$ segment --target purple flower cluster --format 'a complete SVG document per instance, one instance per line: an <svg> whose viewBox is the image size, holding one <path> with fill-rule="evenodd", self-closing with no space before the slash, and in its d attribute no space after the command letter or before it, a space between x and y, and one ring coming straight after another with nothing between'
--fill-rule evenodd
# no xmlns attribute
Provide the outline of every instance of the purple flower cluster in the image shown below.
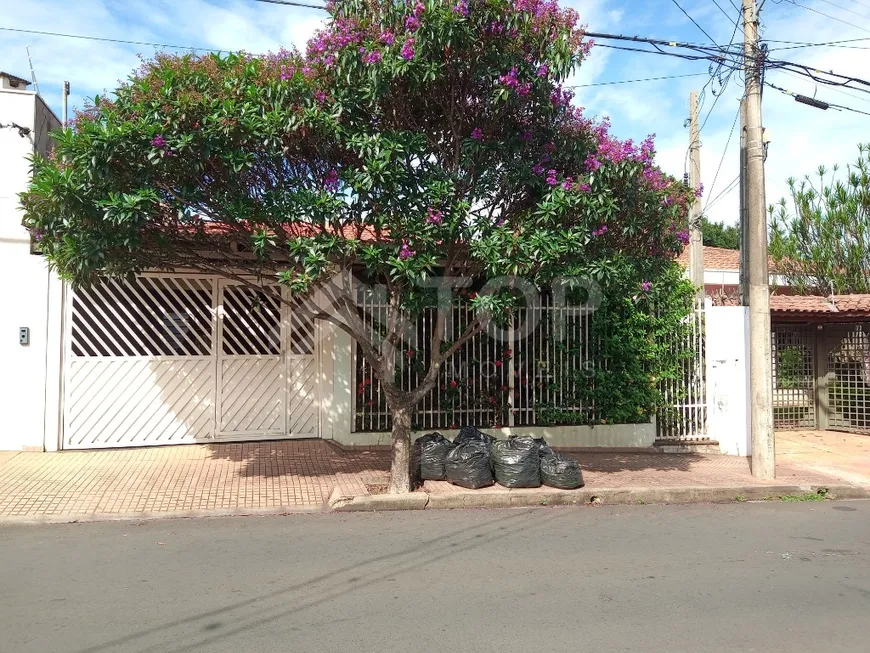
<svg viewBox="0 0 870 653"><path fill-rule="evenodd" d="M489 26L488 31L492 34L498 35L504 33L504 26L498 21L493 21Z"/></svg>
<svg viewBox="0 0 870 653"><path fill-rule="evenodd" d="M417 253L411 249L408 243L404 242L401 246L399 252L399 257L402 259L407 259L412 257Z"/></svg>
<svg viewBox="0 0 870 653"><path fill-rule="evenodd" d="M161 135L158 134L152 138L151 143L152 147L161 149L165 149L167 145L165 138Z"/></svg>
<svg viewBox="0 0 870 653"><path fill-rule="evenodd" d="M409 60L413 59L415 55L414 42L414 38L408 38L404 43L400 52L400 56L405 60Z"/></svg>
<svg viewBox="0 0 870 653"><path fill-rule="evenodd" d="M600 168L601 164L594 154L589 154L585 160L584 165L587 171L592 172L596 171Z"/></svg>
<svg viewBox="0 0 870 653"><path fill-rule="evenodd" d="M676 235L677 239L684 245L688 244L690 240L690 235L688 230L683 230L679 231Z"/></svg>
<svg viewBox="0 0 870 653"><path fill-rule="evenodd" d="M517 76L518 75L518 71L517 67L512 67L510 71L506 74L501 75L499 78L499 82L504 86L510 88L516 88L519 84Z"/></svg>
<svg viewBox="0 0 870 653"><path fill-rule="evenodd" d="M557 86L552 92L550 98L553 105L567 107L571 102L574 95L573 91L564 89L560 86Z"/></svg>
<svg viewBox="0 0 870 653"><path fill-rule="evenodd" d="M520 140L523 142L527 143L531 141L533 137L533 136L532 132L527 130L523 132L520 136Z"/></svg>
<svg viewBox="0 0 870 653"><path fill-rule="evenodd" d="M322 90L318 90L314 92L314 97L316 101L320 102L324 102L326 99L326 93Z"/></svg>
<svg viewBox="0 0 870 653"><path fill-rule="evenodd" d="M608 232L608 227L606 224L602 224L596 229L591 232L592 237L599 237L603 235Z"/></svg>
<svg viewBox="0 0 870 653"><path fill-rule="evenodd" d="M469 11L468 6L466 0L460 0L452 9L453 13L456 13L464 17L468 17Z"/></svg>
<svg viewBox="0 0 870 653"><path fill-rule="evenodd" d="M286 81L291 80L296 71L295 66L285 66L280 67L280 81Z"/></svg>
<svg viewBox="0 0 870 653"><path fill-rule="evenodd" d="M430 207L427 212L427 217L426 222L430 224L440 225L443 220L443 215L441 211L434 209Z"/></svg>
<svg viewBox="0 0 870 653"><path fill-rule="evenodd" d="M471 138L477 140L482 140L483 138L483 134L482 130L478 127L473 129L471 133Z"/></svg>
<svg viewBox="0 0 870 653"><path fill-rule="evenodd" d="M538 67L537 73L536 73L538 77L545 77L548 75L549 71L549 66L545 64L543 64Z"/></svg>
<svg viewBox="0 0 870 653"><path fill-rule="evenodd" d="M380 63L382 60L382 52L375 50L370 52L365 53L363 57L363 62L370 65ZM365 52L365 49L362 50Z"/></svg>
<svg viewBox="0 0 870 653"><path fill-rule="evenodd" d="M379 38L383 44L388 45L392 45L395 40L395 36L390 30L386 30L381 33Z"/></svg>
<svg viewBox="0 0 870 653"><path fill-rule="evenodd" d="M652 282L648 281L643 281L640 285L641 290L645 292L649 292L652 288Z"/></svg>
<svg viewBox="0 0 870 653"><path fill-rule="evenodd" d="M323 183L324 189L330 192L336 192L339 187L339 174L335 169L331 169L324 178Z"/></svg>
<svg viewBox="0 0 870 653"><path fill-rule="evenodd" d="M549 169L547 173L546 181L549 186L555 186L559 184L557 176L557 171L554 169Z"/></svg>
<svg viewBox="0 0 870 653"><path fill-rule="evenodd" d="M704 190L704 186L702 182L695 190L693 195L697 198L701 198L703 195Z"/></svg>

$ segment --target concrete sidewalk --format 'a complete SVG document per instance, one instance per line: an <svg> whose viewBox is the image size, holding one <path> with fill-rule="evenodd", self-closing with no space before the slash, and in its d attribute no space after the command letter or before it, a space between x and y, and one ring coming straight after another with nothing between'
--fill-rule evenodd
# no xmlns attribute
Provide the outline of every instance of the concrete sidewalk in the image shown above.
<svg viewBox="0 0 870 653"><path fill-rule="evenodd" d="M387 449L347 449L323 440L301 440L48 453L23 452L0 457L0 518L8 521L130 518L323 511L331 495L342 497L371 496L387 479L390 455ZM768 483L751 478L747 459L714 455L642 453L593 453L578 451L572 453L581 463L586 484L583 493L551 498L513 499L535 503L572 503L608 493L635 501L668 502L679 496L707 500L719 495L733 498L757 488L760 496L781 487L830 487L856 483L831 468L817 469L785 456L778 461L778 478ZM425 489L428 496L439 495L431 507L459 502L447 497L469 492L442 482L428 483ZM508 493L504 488L494 487L487 493ZM429 501L420 492L412 501ZM512 497L522 497L524 492L514 491ZM503 506L505 496L493 500Z"/></svg>

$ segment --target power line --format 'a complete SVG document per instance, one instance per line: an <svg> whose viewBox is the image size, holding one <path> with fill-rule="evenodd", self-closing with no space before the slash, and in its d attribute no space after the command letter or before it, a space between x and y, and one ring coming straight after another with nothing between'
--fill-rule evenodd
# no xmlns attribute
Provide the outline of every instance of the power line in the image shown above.
<svg viewBox="0 0 870 653"><path fill-rule="evenodd" d="M848 111L864 115L870 116L870 112L866 112L842 105L830 103L792 92L788 90L772 84L768 82L765 82L766 85L785 94L795 98L796 101L811 106L825 110L831 108L842 111Z"/></svg>
<svg viewBox="0 0 870 653"><path fill-rule="evenodd" d="M739 175L734 179L718 194L710 199L707 203L705 207L705 211L713 207L722 199L726 196L737 187L738 183L740 179L740 175Z"/></svg>
<svg viewBox="0 0 870 653"><path fill-rule="evenodd" d="M727 153L736 125L740 116L740 108L738 108L727 139L724 150L715 174L709 191L711 195ZM709 200L704 207L702 213L706 211Z"/></svg>
<svg viewBox="0 0 870 653"><path fill-rule="evenodd" d="M677 75L663 76L636 79L602 82L572 86L568 88L582 88L600 86L624 84L633 83L674 79L701 76L705 76L709 73L703 72L699 73L693 73Z"/></svg>
<svg viewBox="0 0 870 653"><path fill-rule="evenodd" d="M830 87L829 90L860 101L870 103L870 98L861 97L857 95L843 91L838 87ZM812 81L805 77L787 70L780 69L775 72L784 74L804 82L807 83L813 83Z"/></svg>
<svg viewBox="0 0 870 653"><path fill-rule="evenodd" d="M715 39L687 12L676 0L672 0L673 4L709 39L715 43Z"/></svg>
<svg viewBox="0 0 870 653"><path fill-rule="evenodd" d="M327 11L326 7L322 5L318 5L296 2L291 1L287 0L256 0L256 1L273 4L306 8L318 9L320 10Z"/></svg>
<svg viewBox="0 0 870 653"><path fill-rule="evenodd" d="M843 43L857 42L870 40L870 37L851 39L839 41L824 42L820 43L786 41L766 40L765 43L789 43L794 45L780 47L770 48L769 51L778 51L799 49L819 47L826 47L848 49L868 50L870 47L864 46L860 46L840 45Z"/></svg>
<svg viewBox="0 0 870 653"><path fill-rule="evenodd" d="M228 50L188 46L126 40L110 38L71 34L34 30L4 27L0 27L2 31L33 34L47 36L87 40L137 45L141 45L174 49L198 51L219 52L228 52Z"/></svg>
<svg viewBox="0 0 870 653"><path fill-rule="evenodd" d="M712 0L712 1L720 11L724 14L727 19L735 25L735 27L737 26L737 22L733 20L726 10L722 8L722 6L716 1L718 0Z"/></svg>
<svg viewBox="0 0 870 653"><path fill-rule="evenodd" d="M848 12L865 19L870 17L865 14L862 14L853 10L843 6L835 3L830 0L820 0L823 2L844 11Z"/></svg>
<svg viewBox="0 0 870 653"><path fill-rule="evenodd" d="M858 29L862 31L870 33L870 30L852 23L830 15L808 6L800 4L794 0L784 0L793 5L823 16L827 18Z"/></svg>

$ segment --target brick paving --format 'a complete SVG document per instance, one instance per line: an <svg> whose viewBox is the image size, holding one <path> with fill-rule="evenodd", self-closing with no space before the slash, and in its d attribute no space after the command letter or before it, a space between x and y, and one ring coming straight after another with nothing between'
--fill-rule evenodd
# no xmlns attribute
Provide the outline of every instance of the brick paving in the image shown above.
<svg viewBox="0 0 870 653"><path fill-rule="evenodd" d="M329 441L313 440L286 441L189 445L132 449L46 453L23 452L0 458L0 517L57 517L69 515L126 515L204 511L236 511L285 508L291 510L320 508L337 486L343 495L366 494L366 484L384 483L390 462L387 448L343 448ZM572 452L581 462L587 488L676 487L716 487L787 484L812 485L842 483L835 471L810 468L793 460L780 460L776 482L762 482L751 478L747 459L710 455L641 453L604 453ZM457 491L445 482L427 483L429 492Z"/></svg>

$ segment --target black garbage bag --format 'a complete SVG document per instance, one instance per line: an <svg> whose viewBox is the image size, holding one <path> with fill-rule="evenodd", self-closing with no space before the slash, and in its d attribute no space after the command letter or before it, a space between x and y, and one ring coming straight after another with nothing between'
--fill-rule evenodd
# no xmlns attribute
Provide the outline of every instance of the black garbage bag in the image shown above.
<svg viewBox="0 0 870 653"><path fill-rule="evenodd" d="M466 488L475 489L492 485L494 481L490 464L490 447L485 441L471 441L456 445L446 453L445 468L446 479L452 483Z"/></svg>
<svg viewBox="0 0 870 653"><path fill-rule="evenodd" d="M489 447L497 439L473 426L463 426L454 440L454 444L463 444L469 442L483 442Z"/></svg>
<svg viewBox="0 0 870 653"><path fill-rule="evenodd" d="M542 456L540 462L541 479L544 485L561 489L576 489L584 486L582 475L578 461L559 453L553 452Z"/></svg>
<svg viewBox="0 0 870 653"><path fill-rule="evenodd" d="M539 455L542 457L553 454L554 453L553 449L549 446L543 438L535 438L535 442L537 443Z"/></svg>
<svg viewBox="0 0 870 653"><path fill-rule="evenodd" d="M421 436L415 442L415 456L417 475L420 480L445 480L445 459L448 452L454 446L451 441L438 432Z"/></svg>
<svg viewBox="0 0 870 653"><path fill-rule="evenodd" d="M500 440L493 443L491 450L491 460L496 481L503 486L511 488L532 488L541 486L539 444L534 438L527 436L514 436L506 440Z"/></svg>

